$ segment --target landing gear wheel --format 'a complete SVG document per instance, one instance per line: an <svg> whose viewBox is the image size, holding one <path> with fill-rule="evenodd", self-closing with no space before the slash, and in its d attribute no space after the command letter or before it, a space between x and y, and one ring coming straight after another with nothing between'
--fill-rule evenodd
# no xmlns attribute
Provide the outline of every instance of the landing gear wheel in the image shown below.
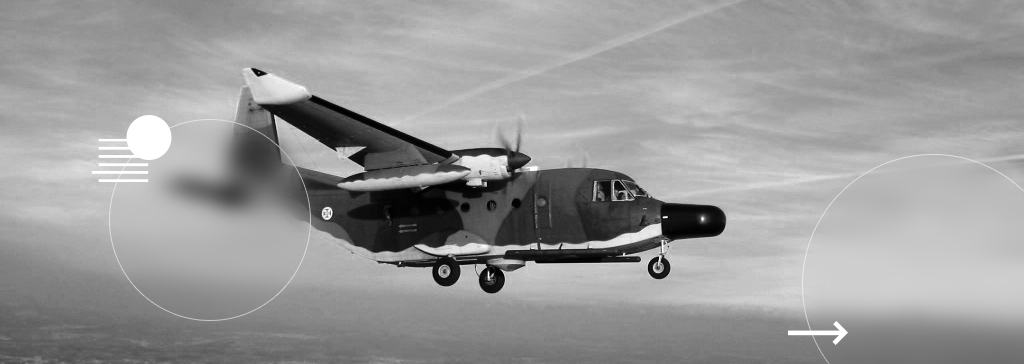
<svg viewBox="0 0 1024 364"><path fill-rule="evenodd" d="M505 280L504 274L501 270L494 267L487 267L480 273L479 280L479 284L484 291L491 294L496 293L501 290L504 284Z"/></svg>
<svg viewBox="0 0 1024 364"><path fill-rule="evenodd" d="M653 278L658 279L663 279L668 276L672 267L666 257L660 256L652 259L648 266L648 272Z"/></svg>
<svg viewBox="0 0 1024 364"><path fill-rule="evenodd" d="M445 257L438 260L433 267L432 274L435 281L442 286L450 286L456 283L460 276L460 267L454 259L449 257Z"/></svg>

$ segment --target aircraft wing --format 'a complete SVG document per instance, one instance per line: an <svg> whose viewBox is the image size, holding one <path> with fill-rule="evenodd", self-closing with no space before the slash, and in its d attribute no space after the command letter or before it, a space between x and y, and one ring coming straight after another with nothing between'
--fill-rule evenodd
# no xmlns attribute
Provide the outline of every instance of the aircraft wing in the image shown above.
<svg viewBox="0 0 1024 364"><path fill-rule="evenodd" d="M262 107L329 147L343 153L349 151L362 149L346 157L362 166L368 171L400 167L407 167L434 164L450 164L458 158L452 152L406 134L352 111L311 94L303 87L279 77L254 68L246 68L244 72L245 79L252 92L254 101Z"/></svg>

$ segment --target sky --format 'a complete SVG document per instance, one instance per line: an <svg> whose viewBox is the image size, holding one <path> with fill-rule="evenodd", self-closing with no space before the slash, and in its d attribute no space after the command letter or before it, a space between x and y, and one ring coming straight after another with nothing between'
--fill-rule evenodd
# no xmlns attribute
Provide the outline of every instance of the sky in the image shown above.
<svg viewBox="0 0 1024 364"><path fill-rule="evenodd" d="M0 18L0 169L0 272L11 290L46 304L129 308L142 313L154 309L128 286L113 257L105 222L112 186L94 182L96 139L118 137L138 115L155 114L172 123L204 118L232 119L244 67L257 67L306 86L312 93L447 149L495 146L494 127L525 119L523 149L541 169L580 164L624 172L662 201L719 205L729 216L729 226L719 238L674 242L670 255L675 269L667 281L651 281L640 265L532 266L510 274L500 299L521 308L557 305L645 308L708 307L790 317L801 313L800 276L804 253L815 223L835 196L858 175L895 158L924 153L952 154L985 162L1015 181L1024 178L1020 147L1024 72L1024 8L1018 1L678 1L604 2L568 1L334 2L5 2ZM443 291L430 280L428 271L380 266L349 254L315 233L303 266L293 282L295 295L317 291L370 293L379 300L428 298L467 302L487 299L469 279ZM283 147L299 164L346 176L358 170L298 131L281 129ZM69 296L69 277L92 277Z"/></svg>

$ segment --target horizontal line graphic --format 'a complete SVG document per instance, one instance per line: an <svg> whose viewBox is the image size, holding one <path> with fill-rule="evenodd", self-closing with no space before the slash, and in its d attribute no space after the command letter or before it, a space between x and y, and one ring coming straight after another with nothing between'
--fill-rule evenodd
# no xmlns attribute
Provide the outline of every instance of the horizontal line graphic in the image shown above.
<svg viewBox="0 0 1024 364"><path fill-rule="evenodd" d="M127 139L98 139L100 143L101 142L127 142Z"/></svg>
<svg viewBox="0 0 1024 364"><path fill-rule="evenodd" d="M148 163L98 163L98 166L103 167L144 167L148 166Z"/></svg>
<svg viewBox="0 0 1024 364"><path fill-rule="evenodd" d="M128 147L104 147L100 146L102 147L98 147L98 150L130 150L130 148Z"/></svg>
<svg viewBox="0 0 1024 364"><path fill-rule="evenodd" d="M148 182L148 179L100 179L97 181L102 182L115 182L113 183L120 182Z"/></svg>
<svg viewBox="0 0 1024 364"><path fill-rule="evenodd" d="M148 171L92 171L92 174L148 174Z"/></svg>
<svg viewBox="0 0 1024 364"><path fill-rule="evenodd" d="M99 158L139 158L138 156L132 155L99 155Z"/></svg>

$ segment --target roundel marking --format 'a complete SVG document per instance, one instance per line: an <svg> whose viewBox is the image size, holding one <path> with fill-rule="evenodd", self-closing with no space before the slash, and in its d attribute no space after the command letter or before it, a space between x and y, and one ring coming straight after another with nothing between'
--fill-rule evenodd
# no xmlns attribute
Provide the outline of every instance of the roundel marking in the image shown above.
<svg viewBox="0 0 1024 364"><path fill-rule="evenodd" d="M329 207L324 207L322 210L321 215L324 220L329 220L333 217L333 212L332 208L328 206Z"/></svg>

